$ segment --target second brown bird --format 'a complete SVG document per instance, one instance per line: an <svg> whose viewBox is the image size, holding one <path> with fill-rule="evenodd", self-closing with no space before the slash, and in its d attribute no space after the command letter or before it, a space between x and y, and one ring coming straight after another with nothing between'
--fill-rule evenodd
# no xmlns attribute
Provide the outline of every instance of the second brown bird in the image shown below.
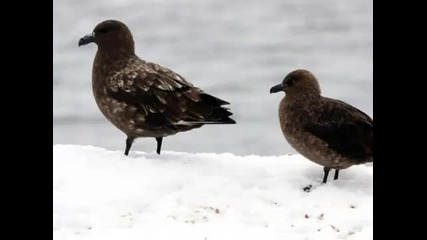
<svg viewBox="0 0 427 240"><path fill-rule="evenodd" d="M366 114L360 110L342 101L321 96L321 92L319 84L315 76L311 72L301 69L292 72L287 75L281 83L271 88L269 93L274 93L284 91L286 95L279 104L279 116L281 129L286 139L292 147L296 149L299 153L308 159L320 165L324 166L324 172L323 183L326 183L330 169L335 169L335 174L334 179L338 179L339 170L348 168L352 165L373 162L373 120Z"/></svg>

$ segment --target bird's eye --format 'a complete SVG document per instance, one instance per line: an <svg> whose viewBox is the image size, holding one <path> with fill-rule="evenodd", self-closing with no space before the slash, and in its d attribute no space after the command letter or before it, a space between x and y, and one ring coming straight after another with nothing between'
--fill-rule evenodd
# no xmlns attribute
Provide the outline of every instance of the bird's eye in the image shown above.
<svg viewBox="0 0 427 240"><path fill-rule="evenodd" d="M292 78L287 78L289 79L285 79L284 84L286 86L293 86L295 82L296 81Z"/></svg>
<svg viewBox="0 0 427 240"><path fill-rule="evenodd" d="M109 32L109 29L107 28L102 28L98 30L98 33L102 33L103 34Z"/></svg>

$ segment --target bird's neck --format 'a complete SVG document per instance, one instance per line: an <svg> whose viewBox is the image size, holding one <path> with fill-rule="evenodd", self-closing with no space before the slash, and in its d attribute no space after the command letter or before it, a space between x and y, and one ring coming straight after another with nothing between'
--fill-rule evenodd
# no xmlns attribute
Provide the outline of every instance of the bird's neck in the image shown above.
<svg viewBox="0 0 427 240"><path fill-rule="evenodd" d="M129 50L107 51L101 48L99 48L96 54L93 67L98 71L97 74L106 75L111 72L114 72L124 68L131 60L135 58L135 56L134 52ZM95 66L96 63L97 66Z"/></svg>
<svg viewBox="0 0 427 240"><path fill-rule="evenodd" d="M107 81L108 77L115 73L119 72L123 69L136 58L135 54L130 52L121 52L121 54L112 54L107 51L103 51L102 49L98 49L94 60L92 72L92 83L94 91L101 91L99 86L103 85L105 81Z"/></svg>
<svg viewBox="0 0 427 240"><path fill-rule="evenodd" d="M306 96L302 96L294 97L291 95L286 95L280 103L279 108L279 113L280 123L285 135L301 130L304 125L310 120L321 106L322 102L321 98L315 98Z"/></svg>
<svg viewBox="0 0 427 240"><path fill-rule="evenodd" d="M135 56L135 52L133 47L111 47L105 46L103 47L99 47L96 54L96 59L97 57L98 61L105 62L112 62L114 63L122 61L125 59L127 59L131 58Z"/></svg>
<svg viewBox="0 0 427 240"><path fill-rule="evenodd" d="M300 108L307 108L315 106L321 103L322 98L320 94L316 93L312 93L294 94L290 93L285 95L284 100L286 104L287 105Z"/></svg>

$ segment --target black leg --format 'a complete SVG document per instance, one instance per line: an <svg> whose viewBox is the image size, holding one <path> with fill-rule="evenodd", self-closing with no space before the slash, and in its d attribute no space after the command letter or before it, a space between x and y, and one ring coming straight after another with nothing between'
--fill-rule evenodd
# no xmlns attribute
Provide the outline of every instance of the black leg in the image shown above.
<svg viewBox="0 0 427 240"><path fill-rule="evenodd" d="M339 171L340 170L336 169L335 170L334 180L337 180L339 175Z"/></svg>
<svg viewBox="0 0 427 240"><path fill-rule="evenodd" d="M323 183L327 183L328 173L329 175L330 168L326 167L324 167L324 174Z"/></svg>
<svg viewBox="0 0 427 240"><path fill-rule="evenodd" d="M126 142L126 146L125 153L123 153L127 156L134 140L134 138L127 137Z"/></svg>
<svg viewBox="0 0 427 240"><path fill-rule="evenodd" d="M157 144L157 151L156 149L157 154L159 154L160 155L162 143L162 139L163 139L161 136L160 138L156 138Z"/></svg>

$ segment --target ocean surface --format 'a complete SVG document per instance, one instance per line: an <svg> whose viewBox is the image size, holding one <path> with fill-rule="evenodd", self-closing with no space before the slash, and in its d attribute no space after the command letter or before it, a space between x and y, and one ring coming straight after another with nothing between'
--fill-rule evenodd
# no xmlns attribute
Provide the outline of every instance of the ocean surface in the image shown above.
<svg viewBox="0 0 427 240"><path fill-rule="evenodd" d="M279 126L278 105L284 94L269 94L270 87L281 82L285 75L291 71L300 68L309 69L317 76L324 96L341 99L357 107L373 117L373 2L369 0L303 0L203 0L163 0L157 1L131 0L86 1L80 0L55 0L53 10L53 144L63 143L101 146L112 150L125 149L125 135L106 120L98 109L92 95L91 72L96 45L92 44L79 48L77 43L81 37L91 32L97 23L107 19L117 19L127 24L135 38L137 54L143 59L163 65L175 71L206 92L230 102L236 125L211 125L165 138L163 142L163 151L208 152L229 152L241 155L279 155L295 152L284 139ZM156 141L150 138L140 138L134 143L132 150L155 152Z"/></svg>

